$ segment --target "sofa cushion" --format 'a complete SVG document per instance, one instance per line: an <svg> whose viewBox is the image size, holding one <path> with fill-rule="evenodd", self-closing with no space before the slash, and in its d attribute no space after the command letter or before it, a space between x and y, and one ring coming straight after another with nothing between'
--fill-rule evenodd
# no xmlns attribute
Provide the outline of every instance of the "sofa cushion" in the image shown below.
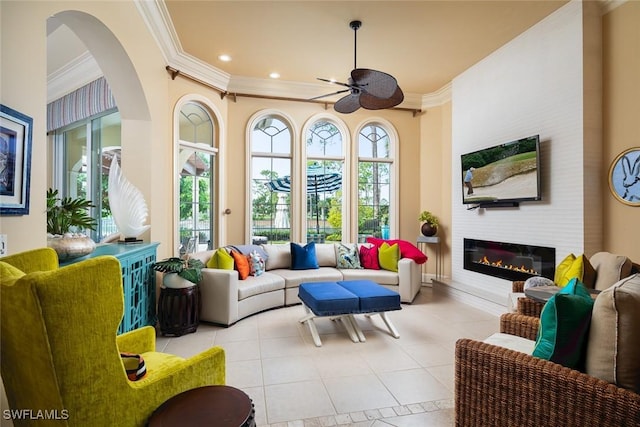
<svg viewBox="0 0 640 427"><path fill-rule="evenodd" d="M0 261L0 283L7 284L12 283L26 274L19 269L12 265L4 262Z"/></svg>
<svg viewBox="0 0 640 427"><path fill-rule="evenodd" d="M418 264L424 264L427 260L427 256L417 247L412 243L408 241L399 239L395 239L391 240L387 239L381 239L370 236L367 238L367 242L379 247L385 242L389 244L389 245L398 244L400 252L400 256L403 258L407 258L412 259Z"/></svg>
<svg viewBox="0 0 640 427"><path fill-rule="evenodd" d="M379 270L369 269L339 269L342 275L344 280L370 280L382 285L399 285L399 277L398 273L380 269Z"/></svg>
<svg viewBox="0 0 640 427"><path fill-rule="evenodd" d="M258 276L262 275L265 271L265 261L261 254L256 250L254 250L247 256L249 261L250 267L250 275L254 276Z"/></svg>
<svg viewBox="0 0 640 427"><path fill-rule="evenodd" d="M280 276L267 271L264 274L254 277L250 277L246 280L238 282L238 300L243 300L250 297L267 293L273 291L285 289L285 280Z"/></svg>
<svg viewBox="0 0 640 427"><path fill-rule="evenodd" d="M588 374L640 394L640 273L621 280L598 295L594 305L589 335L585 369Z"/></svg>
<svg viewBox="0 0 640 427"><path fill-rule="evenodd" d="M574 257L570 263L564 261L571 258L565 258L556 271L555 282L557 286L566 286L573 278L577 278L585 287L590 288L594 287L596 277L596 273L593 267L585 255ZM560 270L560 274L558 274L558 270Z"/></svg>
<svg viewBox="0 0 640 427"><path fill-rule="evenodd" d="M290 244L286 243L287 244L272 244L264 245L263 247L268 256L266 260L266 267L265 265L267 271L277 269L286 269L290 268L291 264L291 253Z"/></svg>
<svg viewBox="0 0 640 427"><path fill-rule="evenodd" d="M482 341L486 343L521 352L529 355L533 352L535 345L535 341L520 337L520 336L503 333L495 333Z"/></svg>
<svg viewBox="0 0 640 427"><path fill-rule="evenodd" d="M622 279L627 277L631 274L632 266L631 260L625 256L613 254L608 252L598 252L589 259L596 272L596 277L594 289L601 290L605 290Z"/></svg>
<svg viewBox="0 0 640 427"><path fill-rule="evenodd" d="M232 255L227 252L225 248L218 248L207 262L206 265L207 268L212 268L230 270L234 270L234 259Z"/></svg>
<svg viewBox="0 0 640 427"><path fill-rule="evenodd" d="M549 299L542 309L540 320L540 326L535 348L531 355L560 364L573 369L578 368L585 355L585 348L593 304L593 300L586 288L578 279L574 278L563 288Z"/></svg>
<svg viewBox="0 0 640 427"><path fill-rule="evenodd" d="M315 242L310 242L303 246L292 242L290 243L291 251L291 270L299 270L318 269L319 267L317 257L316 258Z"/></svg>
<svg viewBox="0 0 640 427"><path fill-rule="evenodd" d="M349 245L339 243L335 245L335 251L337 252L336 267L342 269L362 269L362 266L360 265L359 254L357 244Z"/></svg>
<svg viewBox="0 0 640 427"><path fill-rule="evenodd" d="M556 266L555 270L554 279L554 283L560 287L561 282L567 271L572 265L576 258L574 254L570 253Z"/></svg>
<svg viewBox="0 0 640 427"><path fill-rule="evenodd" d="M234 268L238 271L240 280L245 280L249 276L250 272L250 268L249 261L246 255L240 253L232 249L231 254L234 260Z"/></svg>
<svg viewBox="0 0 640 427"><path fill-rule="evenodd" d="M315 249L317 262L319 267L336 267L337 263L335 245L332 243L315 243Z"/></svg>
<svg viewBox="0 0 640 427"><path fill-rule="evenodd" d="M293 288L298 287L300 283L307 282L330 281L336 281L343 280L343 277L339 270L331 267L321 267L317 269L303 270L280 269L270 271L274 274L276 274L284 278L285 282L285 288Z"/></svg>
<svg viewBox="0 0 640 427"><path fill-rule="evenodd" d="M389 245L389 244L385 242L378 248L379 254L379 263L381 268L390 271L398 272L398 261L400 258L400 253L398 244Z"/></svg>
<svg viewBox="0 0 640 427"><path fill-rule="evenodd" d="M372 246L368 246L362 245L359 252L361 265L366 269L379 270L380 268L378 257L378 247L374 245Z"/></svg>

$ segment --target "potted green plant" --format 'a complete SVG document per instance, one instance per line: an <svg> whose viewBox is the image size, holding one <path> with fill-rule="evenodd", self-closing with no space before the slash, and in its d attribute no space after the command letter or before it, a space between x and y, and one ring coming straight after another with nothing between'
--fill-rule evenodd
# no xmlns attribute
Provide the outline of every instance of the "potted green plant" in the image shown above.
<svg viewBox="0 0 640 427"><path fill-rule="evenodd" d="M58 197L58 190L50 189L46 192L47 204L47 220L48 246L56 250L61 261L86 255L92 252L96 246L94 241L88 236L81 232L87 229L95 231L97 220L91 217L88 210L94 206L91 201L82 198Z"/></svg>
<svg viewBox="0 0 640 427"><path fill-rule="evenodd" d="M202 269L206 266L200 260L191 258L187 259L183 259L175 257L172 257L156 262L152 265L154 270L165 274L163 278L163 285L168 288L181 288L190 287L198 284L202 278Z"/></svg>
<svg viewBox="0 0 640 427"><path fill-rule="evenodd" d="M434 236L437 232L439 221L435 215L430 212L425 210L421 212L418 219L422 222L421 231L423 235L427 237Z"/></svg>

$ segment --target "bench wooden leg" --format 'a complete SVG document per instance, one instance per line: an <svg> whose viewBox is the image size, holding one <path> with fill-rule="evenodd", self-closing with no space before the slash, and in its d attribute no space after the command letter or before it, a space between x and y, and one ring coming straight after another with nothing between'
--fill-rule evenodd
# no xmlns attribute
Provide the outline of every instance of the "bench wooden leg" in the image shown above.
<svg viewBox="0 0 640 427"><path fill-rule="evenodd" d="M317 347L321 347L322 343L314 321L315 315L305 304L302 304L307 314L303 318L298 321L301 323L306 323L310 331L314 343Z"/></svg>
<svg viewBox="0 0 640 427"><path fill-rule="evenodd" d="M374 315L379 314L382 319L384 322L390 333L394 338L400 338L399 332L397 330L394 325L393 325L386 312L379 312L375 313L368 313L364 315L369 318L373 316Z"/></svg>

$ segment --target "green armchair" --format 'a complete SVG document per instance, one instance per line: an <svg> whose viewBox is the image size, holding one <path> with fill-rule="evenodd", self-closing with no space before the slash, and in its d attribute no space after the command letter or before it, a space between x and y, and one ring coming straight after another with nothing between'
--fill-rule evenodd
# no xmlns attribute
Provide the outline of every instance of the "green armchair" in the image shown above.
<svg viewBox="0 0 640 427"><path fill-rule="evenodd" d="M14 410L32 410L29 416L13 420L15 426L29 425L108 426L143 426L154 410L170 397L192 388L225 383L225 357L223 348L214 347L188 359L155 351L155 328L148 326L117 336L116 332L123 315L123 297L121 268L117 258L109 256L99 257L60 268L55 250L43 248L0 259L1 319L1 373L10 407ZM137 381L128 380L120 352L142 354L147 368L147 376ZM55 420L36 420L37 412Z"/></svg>

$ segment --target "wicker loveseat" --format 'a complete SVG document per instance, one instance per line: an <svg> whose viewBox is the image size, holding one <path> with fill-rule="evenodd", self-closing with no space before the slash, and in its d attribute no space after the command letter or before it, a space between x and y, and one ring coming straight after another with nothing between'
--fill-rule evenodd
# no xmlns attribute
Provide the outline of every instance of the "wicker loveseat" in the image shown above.
<svg viewBox="0 0 640 427"><path fill-rule="evenodd" d="M520 352L470 339L461 339L456 342L455 355L455 405L457 426L516 426L521 427L560 426L564 427L579 426L640 426L640 395L581 372ZM540 319L508 312L500 318L500 332L535 340Z"/></svg>

